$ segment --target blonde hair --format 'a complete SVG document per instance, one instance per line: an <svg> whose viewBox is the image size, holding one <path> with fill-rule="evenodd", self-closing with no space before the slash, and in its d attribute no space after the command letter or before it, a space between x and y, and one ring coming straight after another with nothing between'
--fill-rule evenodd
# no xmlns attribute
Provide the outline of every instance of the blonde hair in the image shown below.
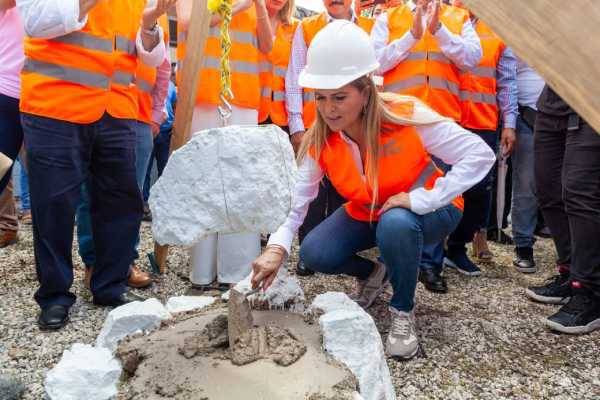
<svg viewBox="0 0 600 400"><path fill-rule="evenodd" d="M361 116L364 135L366 139L366 157L367 173L366 178L372 189L373 197L371 205L371 221L378 198L378 165L380 156L379 139L382 129L382 124L387 123L403 126L420 126L449 120L432 110L420 100L411 96L400 95L393 93L378 93L376 86L370 76L364 76L350 83L350 84L360 91L367 91L368 101L364 108ZM315 123L306 133L302 141L298 154L298 164L304 159L310 150L314 152L315 160L319 160L321 152L327 144L327 139L332 132L323 118L318 111ZM409 104L410 114L402 115L393 111L400 104Z"/></svg>
<svg viewBox="0 0 600 400"><path fill-rule="evenodd" d="M287 26L291 24L292 20L292 16L294 15L295 11L295 4L294 0L288 0L287 2L278 13L277 17L280 21L282 23Z"/></svg>

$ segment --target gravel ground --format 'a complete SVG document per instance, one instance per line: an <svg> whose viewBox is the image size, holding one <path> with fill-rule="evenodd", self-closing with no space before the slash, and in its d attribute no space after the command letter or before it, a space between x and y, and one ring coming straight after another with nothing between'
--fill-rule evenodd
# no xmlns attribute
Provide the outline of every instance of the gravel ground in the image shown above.
<svg viewBox="0 0 600 400"><path fill-rule="evenodd" d="M554 251L550 240L539 240L534 251L541 271L529 277L516 272L512 266L512 247L492 245L496 263L483 265L483 277L466 278L452 271L445 272L452 292L446 295L431 294L418 285L416 313L422 349L418 357L408 362L388 361L399 398L428 399L600 399L600 331L581 337L554 334L544 328L539 320L555 311L555 307L529 302L522 293L526 286L542 282L553 274ZM91 305L91 297L82 284L83 268L78 256L74 256L75 274L73 291L79 297L71 312L71 323L59 332L41 333L35 324L38 308L32 297L37 285L33 257L31 227L23 227L18 244L0 251L0 373L15 376L26 385L25 399L44 399L43 381L46 371L59 360L63 351L75 342L93 343L109 310ZM171 251L168 274L158 278L153 287L140 293L147 296L156 296L163 301L170 296L185 294L189 286L187 278L189 259L185 250L178 248ZM301 279L309 302L318 294L333 290L349 290L352 282L349 278L318 276ZM387 292L370 310L384 339L389 325L386 303L390 296ZM141 255L152 249L150 225L143 223ZM295 262L296 254L292 254L291 263Z"/></svg>

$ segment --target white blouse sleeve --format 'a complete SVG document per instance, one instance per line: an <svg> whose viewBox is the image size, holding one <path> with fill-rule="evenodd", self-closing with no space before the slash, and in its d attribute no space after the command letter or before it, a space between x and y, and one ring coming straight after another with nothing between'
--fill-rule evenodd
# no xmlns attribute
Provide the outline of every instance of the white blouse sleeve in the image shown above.
<svg viewBox="0 0 600 400"><path fill-rule="evenodd" d="M446 164L452 165L452 169L443 177L437 179L432 189L418 188L409 193L412 211L421 215L427 214L448 204L455 198L481 181L492 167L496 159L494 152L482 139L453 122L448 121L437 123L416 128L427 152L442 160Z"/></svg>
<svg viewBox="0 0 600 400"><path fill-rule="evenodd" d="M294 190L294 205L283 225L280 226L276 232L271 235L268 244L272 244L279 245L285 248L289 256L291 245L295 234L305 219L311 201L317 197L319 190L319 186L324 174L318 163L311 157L307 155L299 166L298 177Z"/></svg>

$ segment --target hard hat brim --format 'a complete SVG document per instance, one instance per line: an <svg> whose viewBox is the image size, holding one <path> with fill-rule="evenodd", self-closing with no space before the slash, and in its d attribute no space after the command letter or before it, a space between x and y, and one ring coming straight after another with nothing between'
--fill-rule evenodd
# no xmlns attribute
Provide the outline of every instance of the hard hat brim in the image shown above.
<svg viewBox="0 0 600 400"><path fill-rule="evenodd" d="M320 75L308 73L305 69L301 71L298 81L300 87L312 89L338 89L374 71L379 67L379 63L378 63L363 71L349 75L333 75L329 74L325 75Z"/></svg>

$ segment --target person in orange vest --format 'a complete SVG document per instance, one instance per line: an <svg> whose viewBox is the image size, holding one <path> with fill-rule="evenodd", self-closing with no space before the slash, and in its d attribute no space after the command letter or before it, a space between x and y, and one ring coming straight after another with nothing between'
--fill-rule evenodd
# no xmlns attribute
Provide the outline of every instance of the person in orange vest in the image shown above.
<svg viewBox="0 0 600 400"><path fill-rule="evenodd" d="M498 121L501 116L503 126L500 143L504 157L508 157L511 153L516 139L515 132L518 110L517 59L501 39L482 21L470 13L471 21L480 39L483 50L483 56L477 67L461 74L460 85L460 94L462 111L460 125L481 137L496 153L498 146ZM490 261L492 255L489 251L485 252L486 247L485 232L481 230L487 228L492 199L492 174L490 173L480 182L465 193L465 211L460 224L448 239L446 256L444 260L444 266L454 268L458 271L470 276L481 275L481 269L468 257L465 246L473 240L477 258ZM466 10L461 1L455 0L453 4Z"/></svg>
<svg viewBox="0 0 600 400"><path fill-rule="evenodd" d="M104 306L118 306L141 298L126 291L126 283L133 256L132 245L139 229L143 206L135 175L135 120L138 115L138 104L133 81L139 58L149 65L157 66L164 58L165 49L157 19L175 0L157 0L154 8L144 10L144 0L120 1L79 0L77 4L60 0L18 0L17 5L25 26L25 63L21 74L22 84L20 106L27 150L30 183L36 268L40 285L34 296L41 309L38 323L41 329L59 329L67 323L69 310L76 297L69 290L73 280L72 241L75 211L81 197L81 185L90 177L91 212L97 261L91 279L93 303Z"/></svg>
<svg viewBox="0 0 600 400"><path fill-rule="evenodd" d="M142 191L147 168L152 150L154 131L163 118L163 106L171 73L169 52L166 50L164 59L159 67L146 66L143 62L138 63L135 75L135 86L138 105L138 113L136 125L136 178L138 186ZM84 264L85 269L84 278L84 286L89 289L94 266L96 262L92 229L92 221L90 213L90 202L88 185L84 184L82 188L82 198L76 214L78 247L78 252ZM144 288L152 285L152 279L149 273L143 271L133 262L130 269L127 285L136 288ZM162 15L159 19L159 24L163 32L163 37L166 49L169 43L168 24L166 15ZM138 260L139 231L136 240L133 244L134 260Z"/></svg>
<svg viewBox="0 0 600 400"><path fill-rule="evenodd" d="M482 140L436 112L414 97L378 92L371 75L379 66L367 34L349 21L334 21L317 34L308 51L307 64L299 78L301 86L315 89L318 114L316 122L305 135L299 153L299 177L295 189L295 203L286 221L271 237L264 252L253 264L252 287L269 287L290 251L295 232L302 223L310 202L317 195L320 182L326 174L335 187L348 201L309 233L300 247L300 256L309 268L327 274L345 274L357 278L353 298L362 308L369 308L390 282L394 291L390 301L391 325L386 344L388 355L404 359L413 357L419 350L414 311L417 278L423 244L439 242L456 227L462 215L462 193L481 179L491 169L496 156ZM453 169L444 176L431 160L430 153L453 164ZM380 249L381 257L376 263L356 253L376 246Z"/></svg>
<svg viewBox="0 0 600 400"><path fill-rule="evenodd" d="M261 102L259 73L261 54L267 54L272 50L273 35L269 20L269 16L263 0L241 0L233 4L233 16L229 29L232 44L230 54L232 99L230 100L232 111L231 115L226 121L221 117L218 108L221 103L220 96L220 58L221 54L220 37L221 21L219 16L213 16L205 49L192 125L192 132L223 126L227 124L256 125ZM201 291L214 288L225 290L250 274L250 263L260 252L260 234L253 232L228 234L222 233L214 234L202 240L191 249L191 266L190 279L193 289ZM179 36L177 54L179 67L187 51L185 39L191 11L191 0L178 0L178 10Z"/></svg>
<svg viewBox="0 0 600 400"><path fill-rule="evenodd" d="M478 64L482 56L481 44L466 10L442 4L437 0L418 0L413 11L408 5L402 5L388 10L377 18L371 37L381 67L378 72L384 76L384 91L416 96L442 115L451 118L457 122L461 121L460 84L460 70L469 70ZM448 292L447 283L441 274L443 263L443 244L439 244L425 247L422 262L422 269L419 278L428 290L441 293ZM441 160L435 160L438 165L443 166Z"/></svg>
<svg viewBox="0 0 600 400"><path fill-rule="evenodd" d="M306 58L307 50L316 34L330 22L340 19L348 20L355 23L368 33L372 28L374 20L370 18L355 15L351 0L323 0L327 12L325 12L303 19L296 30L293 40L290 60L285 79L286 106L288 113L288 124L291 135L291 141L294 148L298 149L306 129L313 125L316 115L316 106L314 102L314 92L309 88L302 88L298 83L299 74L306 64ZM326 178L319 191L319 195L310 206L304 225L299 229L299 239L301 243L305 236L316 226L343 204L345 200L332 186ZM300 260L296 267L296 273L304 277L315 273L306 267Z"/></svg>

